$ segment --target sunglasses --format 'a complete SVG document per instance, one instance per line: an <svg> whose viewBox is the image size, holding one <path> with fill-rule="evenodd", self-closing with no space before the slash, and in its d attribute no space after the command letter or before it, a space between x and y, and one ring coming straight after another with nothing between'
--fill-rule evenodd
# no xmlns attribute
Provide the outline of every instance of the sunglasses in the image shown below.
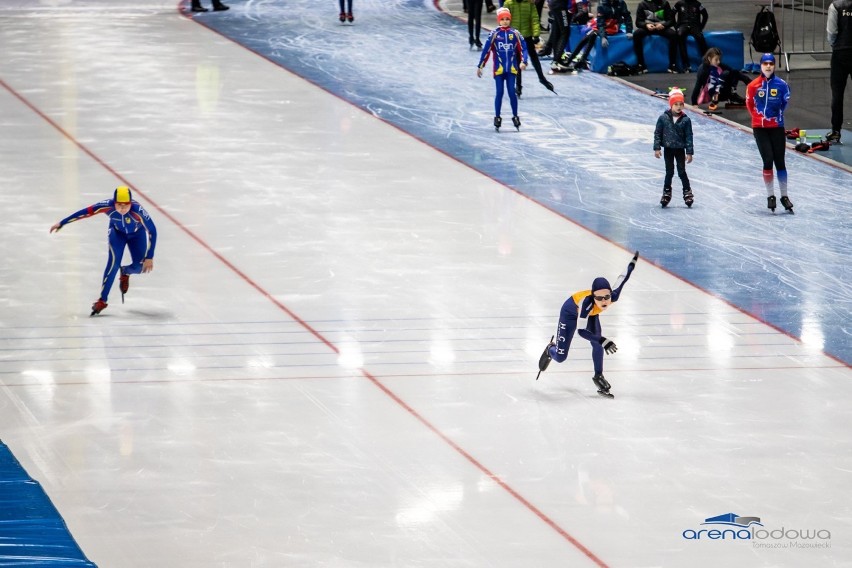
<svg viewBox="0 0 852 568"><path fill-rule="evenodd" d="M596 296L595 294L594 298L595 300L600 301L606 301L611 299L611 295L600 296Z"/></svg>

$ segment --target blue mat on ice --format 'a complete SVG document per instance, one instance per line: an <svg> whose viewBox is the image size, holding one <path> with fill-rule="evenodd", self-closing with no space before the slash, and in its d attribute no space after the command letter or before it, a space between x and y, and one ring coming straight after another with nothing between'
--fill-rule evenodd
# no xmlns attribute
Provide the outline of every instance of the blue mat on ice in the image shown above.
<svg viewBox="0 0 852 568"><path fill-rule="evenodd" d="M355 4L355 24L339 24L335 5L322 6L308 0L231 1L231 11L198 15L195 20L505 184L630 251L641 250L643 257L765 322L848 364L852 364L852 206L848 195L849 173L790 151L787 155L791 198L798 214L768 213L760 160L751 134L693 112L696 158L688 170L697 202L688 210L678 198L665 211L659 207L664 165L652 153L653 126L667 104L595 73L552 77L559 98L539 86L533 72L526 72L520 110L521 132L506 127L498 135L492 127L494 82L489 78L476 79L475 71L480 53L468 50L466 24L435 9L431 2L408 0L361 0ZM808 104L793 90L791 104ZM671 81L695 81L690 75L672 76ZM502 114L510 115L507 99Z"/></svg>
<svg viewBox="0 0 852 568"><path fill-rule="evenodd" d="M83 568L96 568L95 564L88 560L72 537L60 515L40 485L29 476L4 443L0 442L0 566L7 567Z"/></svg>

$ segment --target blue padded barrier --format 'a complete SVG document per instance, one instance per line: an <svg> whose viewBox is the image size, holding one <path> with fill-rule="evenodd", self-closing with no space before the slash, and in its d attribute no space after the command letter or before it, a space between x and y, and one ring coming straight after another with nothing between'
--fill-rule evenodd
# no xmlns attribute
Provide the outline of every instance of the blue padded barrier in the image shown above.
<svg viewBox="0 0 852 568"><path fill-rule="evenodd" d="M634 66L637 62L634 52L632 39L628 39L624 33L608 37L609 45L605 51L600 48L600 38L590 53L589 60L592 71L605 74L611 64L621 61ZM704 34L708 47L717 47L723 51L723 62L735 69L744 69L744 34L738 31L709 31ZM650 72L666 72L668 67L668 40L660 36L647 36L643 43L646 64ZM697 45L693 37L689 36L687 40L687 50L694 73L702 59L703 54L699 54ZM580 26L572 26L569 42L571 50L584 38L580 31Z"/></svg>
<svg viewBox="0 0 852 568"><path fill-rule="evenodd" d="M0 565L6 567L41 566L47 568L96 568L95 564L87 559L69 532L62 518L38 482L32 480L4 443L0 442Z"/></svg>

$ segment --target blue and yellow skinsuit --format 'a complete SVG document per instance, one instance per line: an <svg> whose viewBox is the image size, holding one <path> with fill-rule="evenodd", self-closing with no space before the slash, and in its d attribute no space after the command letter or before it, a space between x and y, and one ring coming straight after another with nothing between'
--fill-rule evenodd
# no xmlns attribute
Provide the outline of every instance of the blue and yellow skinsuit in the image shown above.
<svg viewBox="0 0 852 568"><path fill-rule="evenodd" d="M593 298L593 290L611 289L611 300L613 304L618 301L622 290L629 278L635 266L635 260L628 265L626 272L619 277L620 283L614 290L605 278L601 277L595 279L590 290L577 291L565 301L561 309L556 336L556 343L549 348L550 357L555 361L560 363L566 360L575 331L583 338L590 342L592 349L592 356L595 374L600 376L603 372L603 358L604 352L602 331L598 316L602 311ZM578 318L588 319L585 329L577 330Z"/></svg>
<svg viewBox="0 0 852 568"><path fill-rule="evenodd" d="M131 201L131 207L127 215L122 215L115 209L115 199L107 199L96 203L72 214L59 222L60 228L67 224L100 214L106 214L109 218L108 240L109 254L103 277L100 299L106 302L115 278L121 268L120 263L126 245L130 251L132 263L122 268L125 274L141 274L144 259L154 259L157 236L155 224L143 207L137 201Z"/></svg>
<svg viewBox="0 0 852 568"><path fill-rule="evenodd" d="M510 27L505 28L499 27L491 31L483 47L478 67L483 69L488 60L490 54L494 54L493 64L494 68L493 73L496 85L495 108L495 117L501 116L501 111L504 87L508 90L513 117L518 115L518 103L515 88L516 75L520 72L516 64L519 59L526 65L528 61L528 53L526 44L518 30Z"/></svg>

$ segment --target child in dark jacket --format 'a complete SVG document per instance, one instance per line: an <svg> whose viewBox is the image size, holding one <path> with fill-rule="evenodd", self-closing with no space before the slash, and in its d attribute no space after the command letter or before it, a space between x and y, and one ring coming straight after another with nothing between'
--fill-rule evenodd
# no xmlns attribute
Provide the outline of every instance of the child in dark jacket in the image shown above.
<svg viewBox="0 0 852 568"><path fill-rule="evenodd" d="M671 186L676 163L677 172L682 184L684 201L689 208L693 205L694 198L684 164L692 162L694 152L691 120L684 112L684 96L681 89L674 87L669 94L669 101L670 109L661 114L657 121L654 136L653 150L656 158L664 157L666 171L664 183L664 191L660 203L665 208L671 200L672 188Z"/></svg>

